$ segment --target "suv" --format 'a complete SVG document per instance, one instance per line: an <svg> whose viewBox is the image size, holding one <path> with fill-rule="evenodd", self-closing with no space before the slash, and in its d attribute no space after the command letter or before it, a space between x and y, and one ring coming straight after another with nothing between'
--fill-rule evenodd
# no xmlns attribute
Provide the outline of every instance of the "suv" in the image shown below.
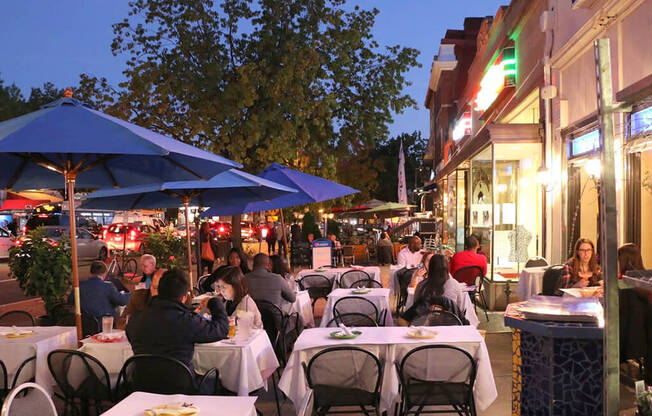
<svg viewBox="0 0 652 416"><path fill-rule="evenodd" d="M117 223L128 224L143 224L152 227L157 230L162 230L166 226L164 222L160 219L151 215L147 215L136 212L123 212L114 215L113 220L113 224L119 224Z"/></svg>
<svg viewBox="0 0 652 416"><path fill-rule="evenodd" d="M215 236L219 239L224 240L230 238L232 233L232 228L230 223L217 221L209 220L209 225L214 236Z"/></svg>
<svg viewBox="0 0 652 416"><path fill-rule="evenodd" d="M146 224L132 223L128 224L120 223L114 223L107 228L103 233L103 238L110 250L123 250L139 252L143 254L145 249L144 244L144 238L146 234L156 232L156 229L152 226Z"/></svg>

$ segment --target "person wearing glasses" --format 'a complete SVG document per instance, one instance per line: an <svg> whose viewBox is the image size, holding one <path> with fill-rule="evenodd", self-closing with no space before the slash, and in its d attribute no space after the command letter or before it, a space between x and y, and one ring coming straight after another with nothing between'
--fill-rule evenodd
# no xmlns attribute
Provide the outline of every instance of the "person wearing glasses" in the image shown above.
<svg viewBox="0 0 652 416"><path fill-rule="evenodd" d="M561 288L581 288L589 286L598 286L602 278L600 266L598 265L594 242L587 238L579 238L574 247L574 255L565 263L561 278Z"/></svg>

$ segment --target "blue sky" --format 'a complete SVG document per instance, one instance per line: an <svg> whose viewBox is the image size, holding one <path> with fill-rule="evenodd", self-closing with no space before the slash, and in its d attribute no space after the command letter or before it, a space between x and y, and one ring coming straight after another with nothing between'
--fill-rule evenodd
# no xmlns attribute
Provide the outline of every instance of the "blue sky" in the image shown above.
<svg viewBox="0 0 652 416"><path fill-rule="evenodd" d="M121 20L128 14L128 0L27 0L5 2L0 17L0 78L7 84L16 83L28 97L30 87L41 85L49 80L59 87L77 84L80 72L106 77L114 86L123 80L122 72L126 58L122 56L114 57L109 48L113 37L111 24ZM382 45L399 45L413 47L421 52L418 60L422 67L411 69L406 78L413 83L406 90L417 102L418 108L396 116L390 130L392 135L419 130L427 137L429 124L427 111L423 106L432 60L446 29L461 29L464 17L494 15L500 5L507 5L510 0L353 0L350 4L357 4L366 9L375 7L380 10L374 29L375 38Z"/></svg>

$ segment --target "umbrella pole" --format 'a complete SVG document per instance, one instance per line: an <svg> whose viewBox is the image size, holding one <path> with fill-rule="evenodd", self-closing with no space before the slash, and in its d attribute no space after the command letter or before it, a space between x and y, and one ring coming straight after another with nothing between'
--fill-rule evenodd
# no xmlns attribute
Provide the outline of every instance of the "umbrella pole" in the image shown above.
<svg viewBox="0 0 652 416"><path fill-rule="evenodd" d="M290 264L290 258L288 248L287 237L285 229L285 224L284 220L283 209L282 208L278 210L280 210L280 214L282 229L283 242L285 251L285 254L288 264Z"/></svg>
<svg viewBox="0 0 652 416"><path fill-rule="evenodd" d="M184 207L185 223L186 230L187 252L188 268L188 272L190 283L190 289L192 294L193 284L192 274L191 245L190 227L189 220L189 198L184 198L183 203Z"/></svg>
<svg viewBox="0 0 652 416"><path fill-rule="evenodd" d="M78 343L82 338L82 328L80 300L79 280L78 261L77 252L75 211L74 200L74 193L76 174L74 173L66 172L65 174L66 186L68 194L70 227L70 243L72 260L71 258L73 281L73 289L75 309L77 335Z"/></svg>

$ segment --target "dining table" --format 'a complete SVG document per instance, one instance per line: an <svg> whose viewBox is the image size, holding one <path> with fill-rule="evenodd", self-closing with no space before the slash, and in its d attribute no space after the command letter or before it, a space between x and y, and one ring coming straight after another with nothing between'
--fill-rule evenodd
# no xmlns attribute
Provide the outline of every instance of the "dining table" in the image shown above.
<svg viewBox="0 0 652 416"><path fill-rule="evenodd" d="M339 287L339 278L346 272L352 270L360 270L366 272L374 280L382 285L380 268L377 266L351 266L353 267L330 268L303 269L297 273L296 279L297 281L307 275L321 275L329 279L332 283L332 288L335 289Z"/></svg>
<svg viewBox="0 0 652 416"><path fill-rule="evenodd" d="M291 304L290 312L294 313L298 313L299 317L303 323L305 327L314 327L315 325L314 317L311 300L309 294L307 290L305 290L296 292L296 297L295 301Z"/></svg>
<svg viewBox="0 0 652 416"><path fill-rule="evenodd" d="M77 335L75 327L51 326L53 327L36 326L34 327L0 327L0 358L6 367L8 383L12 382L16 373L23 362L31 357L35 357L35 365L29 369L33 375L36 383L52 393L55 382L48 368L47 357L50 352L57 349L77 349ZM15 330L30 331L14 337ZM32 377L26 376L26 380Z"/></svg>
<svg viewBox="0 0 652 416"><path fill-rule="evenodd" d="M110 409L102 414L102 416L142 416L145 410L158 406L180 403L195 406L198 410L198 414L202 416L229 416L233 415L252 416L256 416L257 414L254 404L258 397L211 396L203 395L188 395L176 394L172 395L158 394L143 392L133 392Z"/></svg>
<svg viewBox="0 0 652 416"><path fill-rule="evenodd" d="M211 343L196 343L192 362L196 372L201 375L213 368L218 369L222 386L240 396L246 396L250 393L261 388L266 388L266 381L279 366L274 350L265 331L260 329L252 331L249 337L244 338L237 335L232 339L227 339ZM117 381L118 375L125 361L132 356L133 352L127 338L123 336L112 342L103 342L94 337L90 337L82 340L83 345L79 350L87 353L98 359L106 368L113 385Z"/></svg>
<svg viewBox="0 0 652 416"><path fill-rule="evenodd" d="M518 282L515 290L514 291L519 297L522 302L529 299L533 296L535 296L542 292L543 282L543 276L547 267L531 267L529 268L524 268L520 273Z"/></svg>
<svg viewBox="0 0 652 416"><path fill-rule="evenodd" d="M359 297L371 301L377 309L379 318L382 318L382 325L387 326L393 326L393 322L389 300L389 289L383 288L374 288L363 290L367 293L355 293L357 289L339 288L332 291L328 296L326 305L321 320L320 327L326 327L330 321L334 318L334 306L337 301L345 297Z"/></svg>
<svg viewBox="0 0 652 416"><path fill-rule="evenodd" d="M353 346L362 348L374 354L383 364L383 370L380 391L381 400L380 405L381 411L387 411L389 415L393 414L395 403L400 399L399 386L399 378L396 366L408 352L422 345L446 345L458 347L468 352L476 363L477 369L473 393L476 406L481 412L494 402L497 396L497 391L487 348L484 339L477 329L471 326L446 326L425 328L435 333L434 339L416 339L407 337L408 331L414 329L407 327L372 327L356 328L362 333L353 339L337 339L330 336L335 328L316 328L304 330L295 343L293 351L279 381L279 387L293 403L297 414L311 414L311 393L303 366L308 364L311 358L324 349L336 346ZM424 363L424 366L440 366L445 369L446 363L435 362ZM338 371L338 362L333 362L332 371ZM450 374L451 378L457 374ZM347 371L346 367L341 370Z"/></svg>

